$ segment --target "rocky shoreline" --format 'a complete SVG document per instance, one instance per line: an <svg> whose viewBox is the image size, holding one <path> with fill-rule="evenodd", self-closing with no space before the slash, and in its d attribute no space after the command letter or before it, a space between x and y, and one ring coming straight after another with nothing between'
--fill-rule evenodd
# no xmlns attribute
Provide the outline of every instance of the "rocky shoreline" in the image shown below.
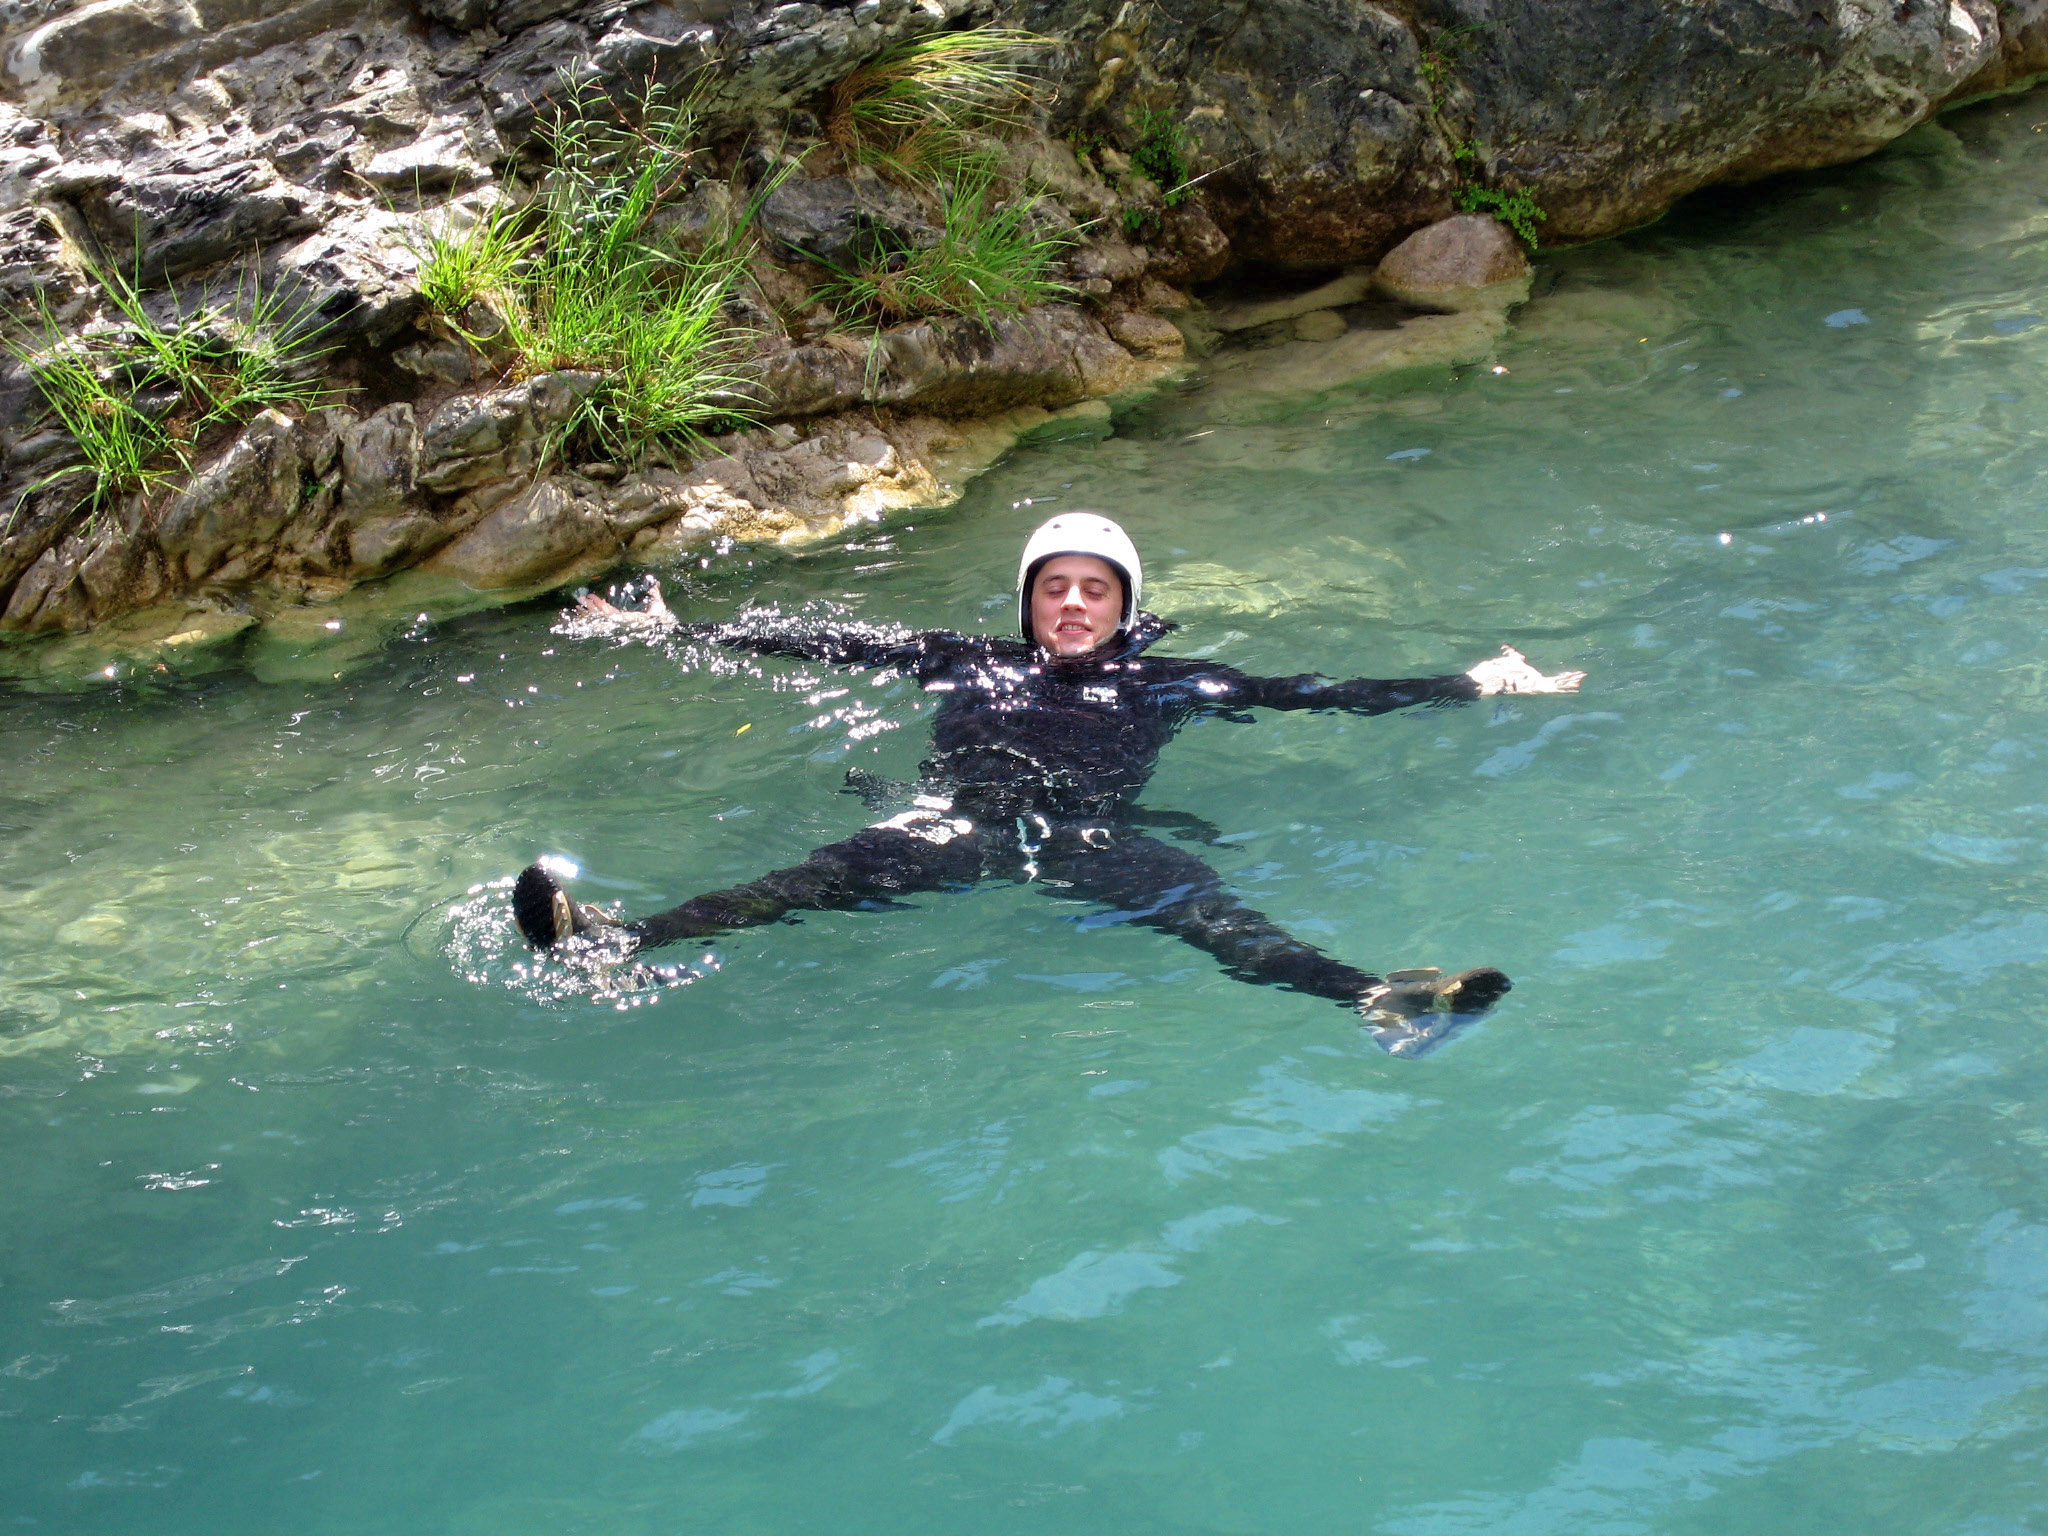
<svg viewBox="0 0 2048 1536"><path fill-rule="evenodd" d="M2048 0L1892 5L1615 1L1578 8L1567 30L1549 7L1462 0L1429 10L1312 0L1222 6L901 0L750 6L727 0L305 0L17 0L0 18L0 304L79 335L110 323L92 272L125 272L160 311L229 302L251 273L318 323L325 397L309 409L266 409L204 440L190 476L86 513L65 467L76 449L48 420L30 363L15 358L0 383L0 632L82 635L130 652L196 647L259 624L294 633L352 589L413 570L487 602L717 542L813 539L905 507L939 503L1030 432L1085 429L1197 358L1255 392L1299 395L1398 367L1484 360L1529 281L1521 243L1483 209L1519 218L1547 244L1589 240L1644 222L1698 187L1839 162L1878 148L1949 103L2020 85L2048 68ZM599 378L575 367L515 374L438 323L421 292L420 230L431 221L478 217L540 176L534 126L564 90L610 95L686 82L731 175L782 167L758 218L762 243L741 296L760 425L721 436L688 462L616 462L559 450L558 431ZM835 326L812 292L813 258L878 227L914 240L931 210L828 144L820 93L906 38L994 22L1047 38L1035 111L1007 145L1005 171L1065 234L1061 300L995 319L932 315L860 331Z"/></svg>

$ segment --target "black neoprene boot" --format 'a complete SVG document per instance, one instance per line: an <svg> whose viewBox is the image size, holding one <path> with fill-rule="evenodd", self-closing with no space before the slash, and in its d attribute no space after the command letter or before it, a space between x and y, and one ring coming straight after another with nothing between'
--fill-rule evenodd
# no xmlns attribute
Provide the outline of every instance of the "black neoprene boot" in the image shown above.
<svg viewBox="0 0 2048 1536"><path fill-rule="evenodd" d="M1442 1043L1460 1027L1512 989L1512 982L1503 972L1491 967L1477 967L1448 976L1431 967L1393 972L1361 998L1358 1007L1375 1040L1388 1054L1411 1057L1423 1055Z"/></svg>
<svg viewBox="0 0 2048 1536"><path fill-rule="evenodd" d="M614 927L601 913L573 901L552 874L537 862L521 871L512 890L512 907L515 923L530 946L549 950L568 937Z"/></svg>

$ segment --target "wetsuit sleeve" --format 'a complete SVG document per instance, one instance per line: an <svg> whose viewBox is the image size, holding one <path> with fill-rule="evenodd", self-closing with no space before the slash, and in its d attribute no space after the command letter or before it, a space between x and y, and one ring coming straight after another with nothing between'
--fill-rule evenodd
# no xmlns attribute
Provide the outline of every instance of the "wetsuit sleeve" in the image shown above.
<svg viewBox="0 0 2048 1536"><path fill-rule="evenodd" d="M833 623L742 615L725 621L677 623L673 631L677 636L761 655L781 656L858 668L896 667L915 674L936 655L948 654L966 639L945 631L914 631L903 628L852 623Z"/></svg>
<svg viewBox="0 0 2048 1536"><path fill-rule="evenodd" d="M1481 696L1478 683L1465 673L1419 678L1383 680L1361 678L1335 682L1314 674L1279 677L1252 676L1229 668L1216 668L1192 680L1195 694L1219 708L1261 707L1288 710L1334 709L1363 714L1377 714L1420 705L1473 701Z"/></svg>

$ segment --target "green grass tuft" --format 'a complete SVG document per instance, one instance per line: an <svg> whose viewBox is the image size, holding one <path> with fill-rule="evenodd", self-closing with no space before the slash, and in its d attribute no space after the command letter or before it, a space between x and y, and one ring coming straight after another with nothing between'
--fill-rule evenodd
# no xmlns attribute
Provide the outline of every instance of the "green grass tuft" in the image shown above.
<svg viewBox="0 0 2048 1536"><path fill-rule="evenodd" d="M463 329L472 306L482 304L501 322L490 342L510 354L512 372L523 377L567 368L603 376L551 447L557 453L573 441L606 457L638 462L660 447L691 449L709 432L753 419L748 405L750 338L725 312L756 251L750 228L761 202L781 178L771 177L725 230L715 231L699 250L686 250L655 232L652 217L695 179L703 145L695 96L654 90L621 108L602 92L571 90L567 103L541 124L540 136L551 162L534 199L523 207L502 204L463 229L425 227L415 245L423 296L472 345L484 342Z"/></svg>
<svg viewBox="0 0 2048 1536"><path fill-rule="evenodd" d="M75 440L85 463L65 467L35 481L26 491L29 495L77 474L89 477L84 499L94 516L115 498L137 490L153 489L189 465L182 447L165 429L160 417L138 410L126 391L113 384L107 359L88 344L60 339L56 321L45 312L42 318L49 344L39 349L10 342L7 349L30 368L50 412Z"/></svg>
<svg viewBox="0 0 2048 1536"><path fill-rule="evenodd" d="M851 158L909 180L928 180L965 167L987 154L978 137L985 132L1000 132L1020 126L1036 98L1036 84L1027 67L1032 56L1049 45L1047 39L1026 31L985 26L967 31L932 34L891 48L843 78L834 89L827 119L827 135Z"/></svg>
<svg viewBox="0 0 2048 1536"><path fill-rule="evenodd" d="M118 495L152 491L191 467L192 448L211 430L278 406L315 407L329 398L329 387L299 375L305 364L320 355L307 336L309 308L245 275L230 305L157 317L142 301L139 278L92 270L118 323L70 337L45 306L29 340L7 340L5 349L30 368L52 416L74 437L85 462L58 470L29 486L29 494L80 473L89 479L82 499L95 517Z"/></svg>
<svg viewBox="0 0 2048 1536"><path fill-rule="evenodd" d="M688 184L701 144L690 99L654 96L637 103L629 119L614 117L603 98L572 104L543 129L554 163L520 235L492 235L499 250L519 249L497 294L507 342L527 375L564 368L595 371L604 377L562 433L562 440L582 439L607 457L639 460L659 444L691 449L708 433L752 418L747 406L749 336L725 311L754 254L752 219L779 178L770 178L726 229L715 233L702 249L690 252L649 232L652 215Z"/></svg>
<svg viewBox="0 0 2048 1536"><path fill-rule="evenodd" d="M445 223L418 229L412 241L421 292L431 309L452 322L459 321L472 304L500 297L510 289L521 266L532 251L536 232L522 227L521 211L503 203L482 213L464 229L452 229Z"/></svg>
<svg viewBox="0 0 2048 1536"><path fill-rule="evenodd" d="M905 252L871 268L833 268L818 295L838 312L878 323L943 314L965 314L983 322L1016 314L1036 304L1070 296L1071 290L1053 276L1053 266L1074 240L1068 233L1034 228L1035 201L1009 196L989 171L973 168L944 190L944 209L939 238L932 246Z"/></svg>
<svg viewBox="0 0 2048 1536"><path fill-rule="evenodd" d="M875 325L944 314L961 314L986 322L1071 294L1053 275L1053 266L1074 239L1038 228L1037 200L1020 196L1001 178L998 136L1021 125L1036 102L1037 88L1029 63L1050 41L1027 31L985 27L925 36L887 50L843 79L834 89L827 117L827 135L850 159L931 191L943 205L938 236L931 245L877 257L856 267L831 267L817 295L846 320Z"/></svg>

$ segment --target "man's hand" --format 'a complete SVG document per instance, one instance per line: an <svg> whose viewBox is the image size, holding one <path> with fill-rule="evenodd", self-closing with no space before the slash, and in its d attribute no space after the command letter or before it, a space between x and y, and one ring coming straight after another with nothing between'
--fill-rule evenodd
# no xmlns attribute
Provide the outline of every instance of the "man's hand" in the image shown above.
<svg viewBox="0 0 2048 1536"><path fill-rule="evenodd" d="M1467 675L1477 683L1482 696L1509 693L1561 693L1577 691L1586 674L1578 671L1549 675L1541 674L1519 651L1505 645L1500 656L1486 659L1467 671Z"/></svg>
<svg viewBox="0 0 2048 1536"><path fill-rule="evenodd" d="M642 608L637 610L618 607L607 599L586 591L578 597L575 611L578 616L599 621L623 630L636 630L652 626L667 627L675 623L674 616L665 603L658 581L650 577L645 586L646 597Z"/></svg>

